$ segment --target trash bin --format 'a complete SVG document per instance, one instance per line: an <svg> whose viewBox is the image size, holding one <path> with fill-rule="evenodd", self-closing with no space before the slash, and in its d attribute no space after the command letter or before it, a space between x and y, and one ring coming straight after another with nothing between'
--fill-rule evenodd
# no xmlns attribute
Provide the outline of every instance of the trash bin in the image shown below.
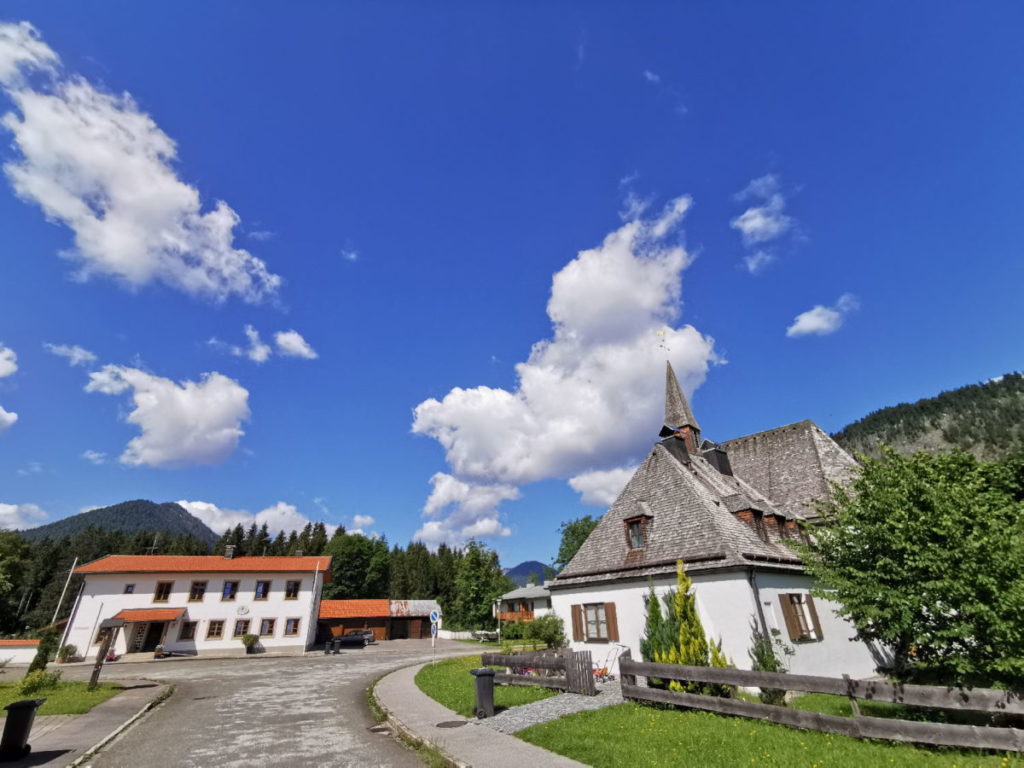
<svg viewBox="0 0 1024 768"><path fill-rule="evenodd" d="M37 710L47 699L41 698L14 702L3 708L8 712L0 746L0 761L6 762L19 760L28 754L31 749L28 740Z"/></svg>
<svg viewBox="0 0 1024 768"><path fill-rule="evenodd" d="M332 653L335 655L339 655L342 642L340 637L335 637L332 642L333 648Z"/></svg>
<svg viewBox="0 0 1024 768"><path fill-rule="evenodd" d="M475 677L476 699L474 714L478 718L494 717L494 682L495 670L488 668L471 669L469 673Z"/></svg>
<svg viewBox="0 0 1024 768"><path fill-rule="evenodd" d="M324 644L324 655L330 655L333 641L333 638L327 638Z"/></svg>

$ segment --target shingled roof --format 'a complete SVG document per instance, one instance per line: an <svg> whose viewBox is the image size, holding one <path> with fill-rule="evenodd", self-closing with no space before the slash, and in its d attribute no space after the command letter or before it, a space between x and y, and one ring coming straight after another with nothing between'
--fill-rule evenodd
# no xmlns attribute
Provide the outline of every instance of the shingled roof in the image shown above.
<svg viewBox="0 0 1024 768"><path fill-rule="evenodd" d="M733 471L771 500L775 505L788 513L815 522L821 519L814 505L815 500L828 501L832 499L831 483L848 484L857 465L854 459L809 419L793 424L731 440L721 444L728 454Z"/></svg>
<svg viewBox="0 0 1024 768"><path fill-rule="evenodd" d="M550 586L554 589L598 581L640 578L674 572L676 561L682 558L691 572L770 563L776 568L799 571L803 568L797 554L781 543L763 541L751 527L734 516L727 501L740 502L739 509L752 508L789 518L753 487L737 477L720 474L703 456L680 454L664 444L680 438L670 438L655 446L572 560ZM625 521L640 516L647 518L647 540L644 549L631 549L627 542Z"/></svg>

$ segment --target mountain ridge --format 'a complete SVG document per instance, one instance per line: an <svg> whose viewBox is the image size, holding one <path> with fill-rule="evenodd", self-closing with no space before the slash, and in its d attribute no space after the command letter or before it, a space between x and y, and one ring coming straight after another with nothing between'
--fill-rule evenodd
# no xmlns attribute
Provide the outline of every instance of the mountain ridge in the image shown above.
<svg viewBox="0 0 1024 768"><path fill-rule="evenodd" d="M1001 458L1011 451L1024 445L1024 376L1019 372L1011 372L984 382L964 386L910 403L903 403L879 409L833 433L832 437L847 451L878 457L880 445L887 444L902 454L916 451L939 452L957 448L971 452L979 458L989 460Z"/></svg>
<svg viewBox="0 0 1024 768"><path fill-rule="evenodd" d="M39 540L47 537L57 539L76 534L90 527L119 531L130 534L145 531L164 533L171 536L189 535L210 545L216 544L220 537L205 524L175 502L157 503L141 498L83 512L34 528L18 531L22 536L30 540Z"/></svg>

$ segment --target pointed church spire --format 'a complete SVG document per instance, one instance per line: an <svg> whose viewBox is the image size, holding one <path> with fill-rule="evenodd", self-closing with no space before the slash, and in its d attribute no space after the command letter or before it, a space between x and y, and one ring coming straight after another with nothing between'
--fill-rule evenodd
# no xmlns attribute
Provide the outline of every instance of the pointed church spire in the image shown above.
<svg viewBox="0 0 1024 768"><path fill-rule="evenodd" d="M674 428L679 428L687 426L699 431L700 427L681 389L674 371L670 363L666 361L665 425Z"/></svg>

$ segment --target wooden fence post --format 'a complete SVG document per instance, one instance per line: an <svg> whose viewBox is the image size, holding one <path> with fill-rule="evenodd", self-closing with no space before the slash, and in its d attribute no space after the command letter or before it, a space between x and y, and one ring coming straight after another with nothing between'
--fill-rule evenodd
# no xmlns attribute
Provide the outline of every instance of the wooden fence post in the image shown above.
<svg viewBox="0 0 1024 768"><path fill-rule="evenodd" d="M842 676L843 680L846 681L848 691L846 692L851 705L852 713L854 718L859 718L861 715L859 704L854 692L854 688L853 683L849 675L844 673Z"/></svg>
<svg viewBox="0 0 1024 768"><path fill-rule="evenodd" d="M635 675L622 672L623 662L632 662L631 650L627 648L619 657L620 681L623 686L628 685L636 686L637 682Z"/></svg>
<svg viewBox="0 0 1024 768"><path fill-rule="evenodd" d="M585 695L597 695L596 687L593 674L591 653L587 651L579 651L572 653L566 657L566 682L568 691L574 693Z"/></svg>

